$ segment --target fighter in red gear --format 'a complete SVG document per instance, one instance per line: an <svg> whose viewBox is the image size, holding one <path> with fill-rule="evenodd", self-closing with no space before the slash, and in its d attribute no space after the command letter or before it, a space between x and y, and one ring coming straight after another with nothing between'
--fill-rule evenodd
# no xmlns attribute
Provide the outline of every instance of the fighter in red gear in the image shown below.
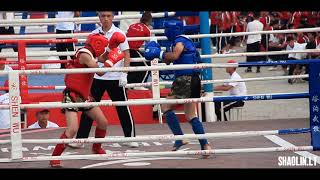
<svg viewBox="0 0 320 180"><path fill-rule="evenodd" d="M76 51L75 59L66 65L67 69L84 68L99 68L97 63L96 58L100 56L105 52L105 48L109 45L108 39L101 34L92 34L88 36L88 37L84 47ZM73 138L78 129L78 117L77 112L81 111L87 114L88 116L97 121L97 125L95 133L95 138L104 138L106 134L107 120L99 107L95 106L96 107L72 108L65 108L61 111L65 113L67 124L67 129L61 134L60 139ZM63 93L63 103L91 102L95 102L90 93L90 88L92 83L93 77L93 73L79 73L77 74L67 74L65 77L65 81L66 87ZM122 59L124 55L121 51L120 53L116 47L107 54L108 60L105 62L105 59L99 58L100 62L105 63L105 67L110 67ZM67 146L64 144L57 144L51 156L60 156ZM100 154L105 154L105 150L101 148L101 143L94 143L92 147L93 153ZM51 160L49 164L53 167L60 167L60 160ZM105 73L96 73L99 75L103 75Z"/></svg>

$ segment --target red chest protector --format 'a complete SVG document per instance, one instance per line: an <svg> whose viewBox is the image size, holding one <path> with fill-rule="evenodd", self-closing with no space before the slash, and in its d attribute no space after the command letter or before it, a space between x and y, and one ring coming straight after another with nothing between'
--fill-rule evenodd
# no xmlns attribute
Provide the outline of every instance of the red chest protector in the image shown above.
<svg viewBox="0 0 320 180"><path fill-rule="evenodd" d="M76 74L66 74L65 77L64 81L65 81L66 88L70 90L80 94L83 98L87 99L89 95L94 73L80 73ZM92 53L89 50L85 48L80 48L82 49L78 49L75 55L75 59L69 63L67 64L66 68L68 69L85 68L89 68L85 65L81 64L80 63L79 59L80 53L85 53L89 54L94 60Z"/></svg>

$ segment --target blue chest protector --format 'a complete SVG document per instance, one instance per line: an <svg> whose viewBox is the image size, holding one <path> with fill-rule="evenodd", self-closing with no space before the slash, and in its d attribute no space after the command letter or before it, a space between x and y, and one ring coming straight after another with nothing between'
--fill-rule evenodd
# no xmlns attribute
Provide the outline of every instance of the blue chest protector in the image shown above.
<svg viewBox="0 0 320 180"><path fill-rule="evenodd" d="M185 49L177 60L173 61L173 64L196 64L201 62L201 60L200 55L195 46L193 42L188 38L184 36L177 36L172 46L174 47L179 42L183 44ZM175 70L175 77L181 76L184 75L191 75L197 73L201 72L200 71L199 69L186 69L182 70Z"/></svg>

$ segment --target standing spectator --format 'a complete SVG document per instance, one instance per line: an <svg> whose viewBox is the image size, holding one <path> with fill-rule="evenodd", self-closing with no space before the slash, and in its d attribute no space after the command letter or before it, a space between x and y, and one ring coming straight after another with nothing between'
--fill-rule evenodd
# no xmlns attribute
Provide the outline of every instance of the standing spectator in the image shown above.
<svg viewBox="0 0 320 180"><path fill-rule="evenodd" d="M283 26L286 30L288 27L288 26L290 18L292 15L289 11L280 11L282 12L278 12L278 13L280 20L280 24L282 28Z"/></svg>
<svg viewBox="0 0 320 180"><path fill-rule="evenodd" d="M300 27L301 23L301 17L302 15L300 11L295 11L292 15L290 20L290 24L293 24L293 28L296 29L298 29Z"/></svg>
<svg viewBox="0 0 320 180"><path fill-rule="evenodd" d="M12 26L3 26L1 27L0 28L0 35L13 35L15 34L14 27ZM0 11L0 21L3 20L13 20L14 18L14 12ZM17 53L18 49L16 45L15 43L13 49L15 53L16 51ZM4 44L0 44L0 52L2 51Z"/></svg>
<svg viewBox="0 0 320 180"><path fill-rule="evenodd" d="M10 127L10 110L8 109L0 109L0 129L9 129ZM5 94L0 95L0 105L9 105L9 91L7 90L6 89ZM7 81L2 81L4 82L3 86L6 87L8 87L8 81L6 80Z"/></svg>
<svg viewBox="0 0 320 180"><path fill-rule="evenodd" d="M123 72L109 72L100 77L95 73L91 89L91 93L94 98L97 102L101 101L103 95L106 90L109 96L112 101L128 101L126 90L124 86L125 86L127 82L127 73ZM99 11L98 14L100 22L102 26L93 31L92 33L103 33L108 39L117 32L122 34L125 36L124 32L118 28L113 24L114 15L112 11ZM131 112L128 106L116 106L117 113L124 133L124 137L136 137L134 121L132 117ZM82 114L79 129L76 138L88 138L91 128L94 119L89 118L86 114ZM112 66L114 67L129 67L130 63L130 58L129 45L126 37L124 42L119 44L119 48L125 54L124 61L122 60ZM140 145L136 142L132 142L127 144L131 147L137 147ZM68 144L74 147L82 147L82 144ZM104 54L97 59L106 56Z"/></svg>
<svg viewBox="0 0 320 180"><path fill-rule="evenodd" d="M73 22L58 22L56 26L56 33L59 34L63 34L74 33L74 32L77 28L76 29L76 24ZM57 52L74 51L75 51L75 47L74 43L56 43L56 48ZM78 11L58 11L56 18L67 18L80 17L80 12ZM67 58L67 56L59 56L59 59L62 60L66 60ZM65 68L65 64L61 64L61 68ZM70 38L56 38L59 39L72 39ZM70 56L71 59L75 58L73 57L75 56Z"/></svg>
<svg viewBox="0 0 320 180"><path fill-rule="evenodd" d="M210 13L210 21L211 19L210 32L212 34L217 34L218 32L219 17L220 19L221 17L219 15L219 11L213 11L211 12ZM213 37L215 38L211 38L212 43L213 47L215 47L216 49L217 45L218 39L217 37Z"/></svg>
<svg viewBox="0 0 320 180"><path fill-rule="evenodd" d="M229 91L230 96L243 96L247 94L247 89L245 83L246 82L230 82L226 83L222 84L224 85L219 85L214 87L214 90L219 91ZM240 107L244 106L244 101L224 101L222 104L223 104L224 118L225 121L227 121L226 112L228 111L234 107ZM234 67L228 67L227 66L226 71L230 76L230 79L233 80L240 80L242 79L238 73L236 72L236 68ZM221 104L220 102L216 103L215 104L215 111L217 118L218 121L221 121ZM230 60L226 63L236 63L238 62L234 60Z"/></svg>
<svg viewBox="0 0 320 180"><path fill-rule="evenodd" d="M261 34L256 34L252 35L248 35L246 45L247 43L247 52L259 52L260 50ZM259 20L259 16L257 12L254 12L253 15L254 20L253 21L248 23L246 31L249 32L259 31L263 31L263 25ZM262 57L260 56L247 56L247 62L253 62L257 61L262 60ZM252 68L250 67L248 67L245 72L252 72ZM257 66L257 68L256 72L259 73L260 73L260 66Z"/></svg>
<svg viewBox="0 0 320 180"><path fill-rule="evenodd" d="M49 121L50 113L49 109L40 109L40 110L36 112L36 117L37 121L33 124L28 127L29 128L31 129L36 128L55 128L59 127L56 123Z"/></svg>
<svg viewBox="0 0 320 180"><path fill-rule="evenodd" d="M148 60L152 60L155 58L159 58L167 64L173 63L174 64L195 64L200 61L199 54L193 42L188 38L184 36L180 36L183 34L183 25L182 21L178 20L172 20L164 22L165 34L169 41L172 42L172 51L168 52L165 52L160 49L160 45L154 41L152 41L146 45L144 57ZM187 69L183 70L178 70L174 71L175 79L172 85L171 91L167 98L168 99L173 99L180 98L178 99L191 98L199 98L201 89L201 81L199 75L199 71L194 69ZM193 130L195 134L205 134L205 132L202 123L200 122L196 112L196 103L185 103L184 106L184 111L187 119L191 125ZM179 120L175 114L172 109L173 105L169 104L164 104L160 107L165 116L169 127L174 135L183 135L183 132L180 126ZM211 148L207 140L208 139L198 139L202 150L210 150ZM173 151L177 151L180 147L186 144L188 142L181 140L176 140L173 146Z"/></svg>
<svg viewBox="0 0 320 180"><path fill-rule="evenodd" d="M151 32L149 26L151 25L152 21L152 16L150 11L145 11L147 12L144 12L141 18L139 23L131 24L128 29L127 32L127 37L149 37L151 36ZM148 76L149 72L147 71L139 71L135 72L128 72L128 83L142 83L147 81ZM139 48L143 45L144 41L140 40L141 41L129 41L130 55L130 57L134 58L143 57L142 53L140 52ZM131 61L130 66L150 66L150 62L132 62ZM140 87L137 89L147 89L145 88L140 88Z"/></svg>

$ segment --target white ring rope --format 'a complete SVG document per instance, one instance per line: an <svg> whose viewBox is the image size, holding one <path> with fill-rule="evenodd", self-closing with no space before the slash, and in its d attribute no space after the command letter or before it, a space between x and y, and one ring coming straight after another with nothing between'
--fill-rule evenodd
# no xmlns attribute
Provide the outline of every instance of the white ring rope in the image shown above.
<svg viewBox="0 0 320 180"><path fill-rule="evenodd" d="M151 99L136 99L129 101L107 101L95 102L77 103L73 103L51 102L45 102L37 104L20 104L20 108L23 109L30 108L28 109L37 108L65 108L72 107L70 108L79 107L85 107L106 106L122 106L143 105L148 105L169 104L183 104L190 103L209 102L213 102L213 97L201 97L199 98L177 99L155 99L157 100ZM272 97L274 95L290 94L294 95L298 93L306 93L304 92L297 92L293 93L280 93L258 94L251 94L247 96L254 96L259 97L263 96L268 96ZM0 105L0 109L8 109L10 105ZM214 96L216 97L225 98L229 97L231 96ZM243 97L241 96L232 96L233 97Z"/></svg>
<svg viewBox="0 0 320 180"><path fill-rule="evenodd" d="M18 39L42 39L59 38L81 38L79 37L86 38L90 33L71 33L73 34L67 33L69 34L32 34L14 35L0 35L0 40L4 40L9 39L7 40ZM159 34L164 33L164 29L154 29L150 31L152 32L150 33L155 34ZM83 41L82 39L81 41Z"/></svg>
<svg viewBox="0 0 320 180"><path fill-rule="evenodd" d="M298 50L280 51L260 52L249 52L243 53L223 54L218 54L200 55L201 58L216 58L231 57L235 57L254 56L275 55L287 54L302 53L319 53L320 49L307 49L305 50ZM75 51L64 52L44 51L35 51L33 52L28 52L27 51L26 56L31 57L53 56L67 56L74 55ZM0 53L0 57L7 58L14 58L18 57L18 53L16 52L2 52L4 53ZM145 61L145 58L131 58L131 62L141 62Z"/></svg>
<svg viewBox="0 0 320 180"><path fill-rule="evenodd" d="M29 75L37 75L44 74L42 75L51 74L69 74L82 73L113 72L126 72L133 71L131 72L141 71L145 71L166 70L172 70L193 69L215 68L237 67L238 65L235 63L218 63L214 64L208 63L202 63L200 64L184 64L161 66L142 66L124 67L102 68L87 68L65 69L49 69L27 70L17 70L15 71L19 71L20 74ZM11 71L5 70L7 71L0 71L0 75L5 75L9 73Z"/></svg>
<svg viewBox="0 0 320 180"><path fill-rule="evenodd" d="M229 82L243 82L258 81L277 80L289 79L300 78L307 78L310 76L307 74L303 74L305 75L298 75L282 76L264 77L253 78L235 79L228 79L210 80L203 80L202 79L201 84L211 84ZM128 84L125 86L126 88L141 87L145 87L152 86L152 82L147 82L145 83L132 83ZM163 81L159 82L159 85L171 85L172 83L172 81ZM59 90L64 89L67 87L65 86L53 86L55 90Z"/></svg>
<svg viewBox="0 0 320 180"><path fill-rule="evenodd" d="M312 151L314 147L310 146L298 146L294 147L279 147L257 148L252 148L230 149L221 149L205 150L183 151L175 151L153 152L131 153L116 153L100 154L80 155L76 155L48 156L28 157L24 157L21 159L23 162L32 161L38 161L61 160L74 160L78 159L105 160L112 158L121 158L136 157L159 156L172 156L195 155L200 155L219 154L242 153L251 153L268 152L272 152L295 151ZM16 162L9 158L0 158L0 162Z"/></svg>
<svg viewBox="0 0 320 180"><path fill-rule="evenodd" d="M66 143L64 144L73 143L105 143L128 142L132 142L153 141L176 140L194 139L213 138L223 138L246 137L257 136L270 135L274 135L279 133L279 131L277 130L270 130L266 131L253 131L231 132L215 133L197 134L193 134L175 135L171 134L157 135L148 135L132 137L112 137L112 136L103 138L99 138L77 139L22 139L22 143L31 144L29 143L42 144L53 144ZM7 144L11 142L11 140L0 140L0 144Z"/></svg>
<svg viewBox="0 0 320 180"><path fill-rule="evenodd" d="M205 38L209 37L211 38L216 37L220 37L239 36L249 35L260 34L276 34L287 33L306 32L319 32L320 30L320 28L304 28L300 29L280 30L266 31L262 31L246 32L228 33L208 34L184 35L192 39ZM128 41L132 41L143 40L148 41L151 39L163 40L167 40L167 37L165 36L153 36L151 37L127 37ZM2 35L1 34L0 39L12 39L11 36L25 36L23 35ZM62 34L58 36L68 37L72 37L75 36L71 34L67 34L70 36L64 35L66 34ZM80 40L79 38L79 42L83 42L86 40L84 39ZM52 36L54 35L50 35L50 37ZM80 34L82 33L77 33ZM47 35L42 35L45 36Z"/></svg>
<svg viewBox="0 0 320 180"><path fill-rule="evenodd" d="M94 17L84 17L64 18L55 18L35 19L20 19L6 20L2 20L0 26L13 26L11 25L18 26L27 26L30 24L35 23L39 23L44 25L51 24L55 24L59 22L74 22L78 24L98 23L100 19L96 16ZM142 16L142 14L134 14L132 15L115 15L114 17L114 21L119 21L125 19L140 19ZM163 13L153 13L151 14L153 18L159 18L166 17L166 13L162 12ZM170 16L174 16L177 12L168 12L167 15Z"/></svg>
<svg viewBox="0 0 320 180"><path fill-rule="evenodd" d="M282 76L264 77L253 78L235 79L228 79L210 80L203 80L202 79L201 84L211 84L229 82L243 82L258 81L277 80L289 79L298 78L307 78L310 76L307 74L303 74L305 75L298 75ZM152 86L152 82L148 82L144 83L131 83L126 85L126 88L139 87L145 87ZM162 81L158 83L161 85L171 85L172 83L172 81Z"/></svg>

